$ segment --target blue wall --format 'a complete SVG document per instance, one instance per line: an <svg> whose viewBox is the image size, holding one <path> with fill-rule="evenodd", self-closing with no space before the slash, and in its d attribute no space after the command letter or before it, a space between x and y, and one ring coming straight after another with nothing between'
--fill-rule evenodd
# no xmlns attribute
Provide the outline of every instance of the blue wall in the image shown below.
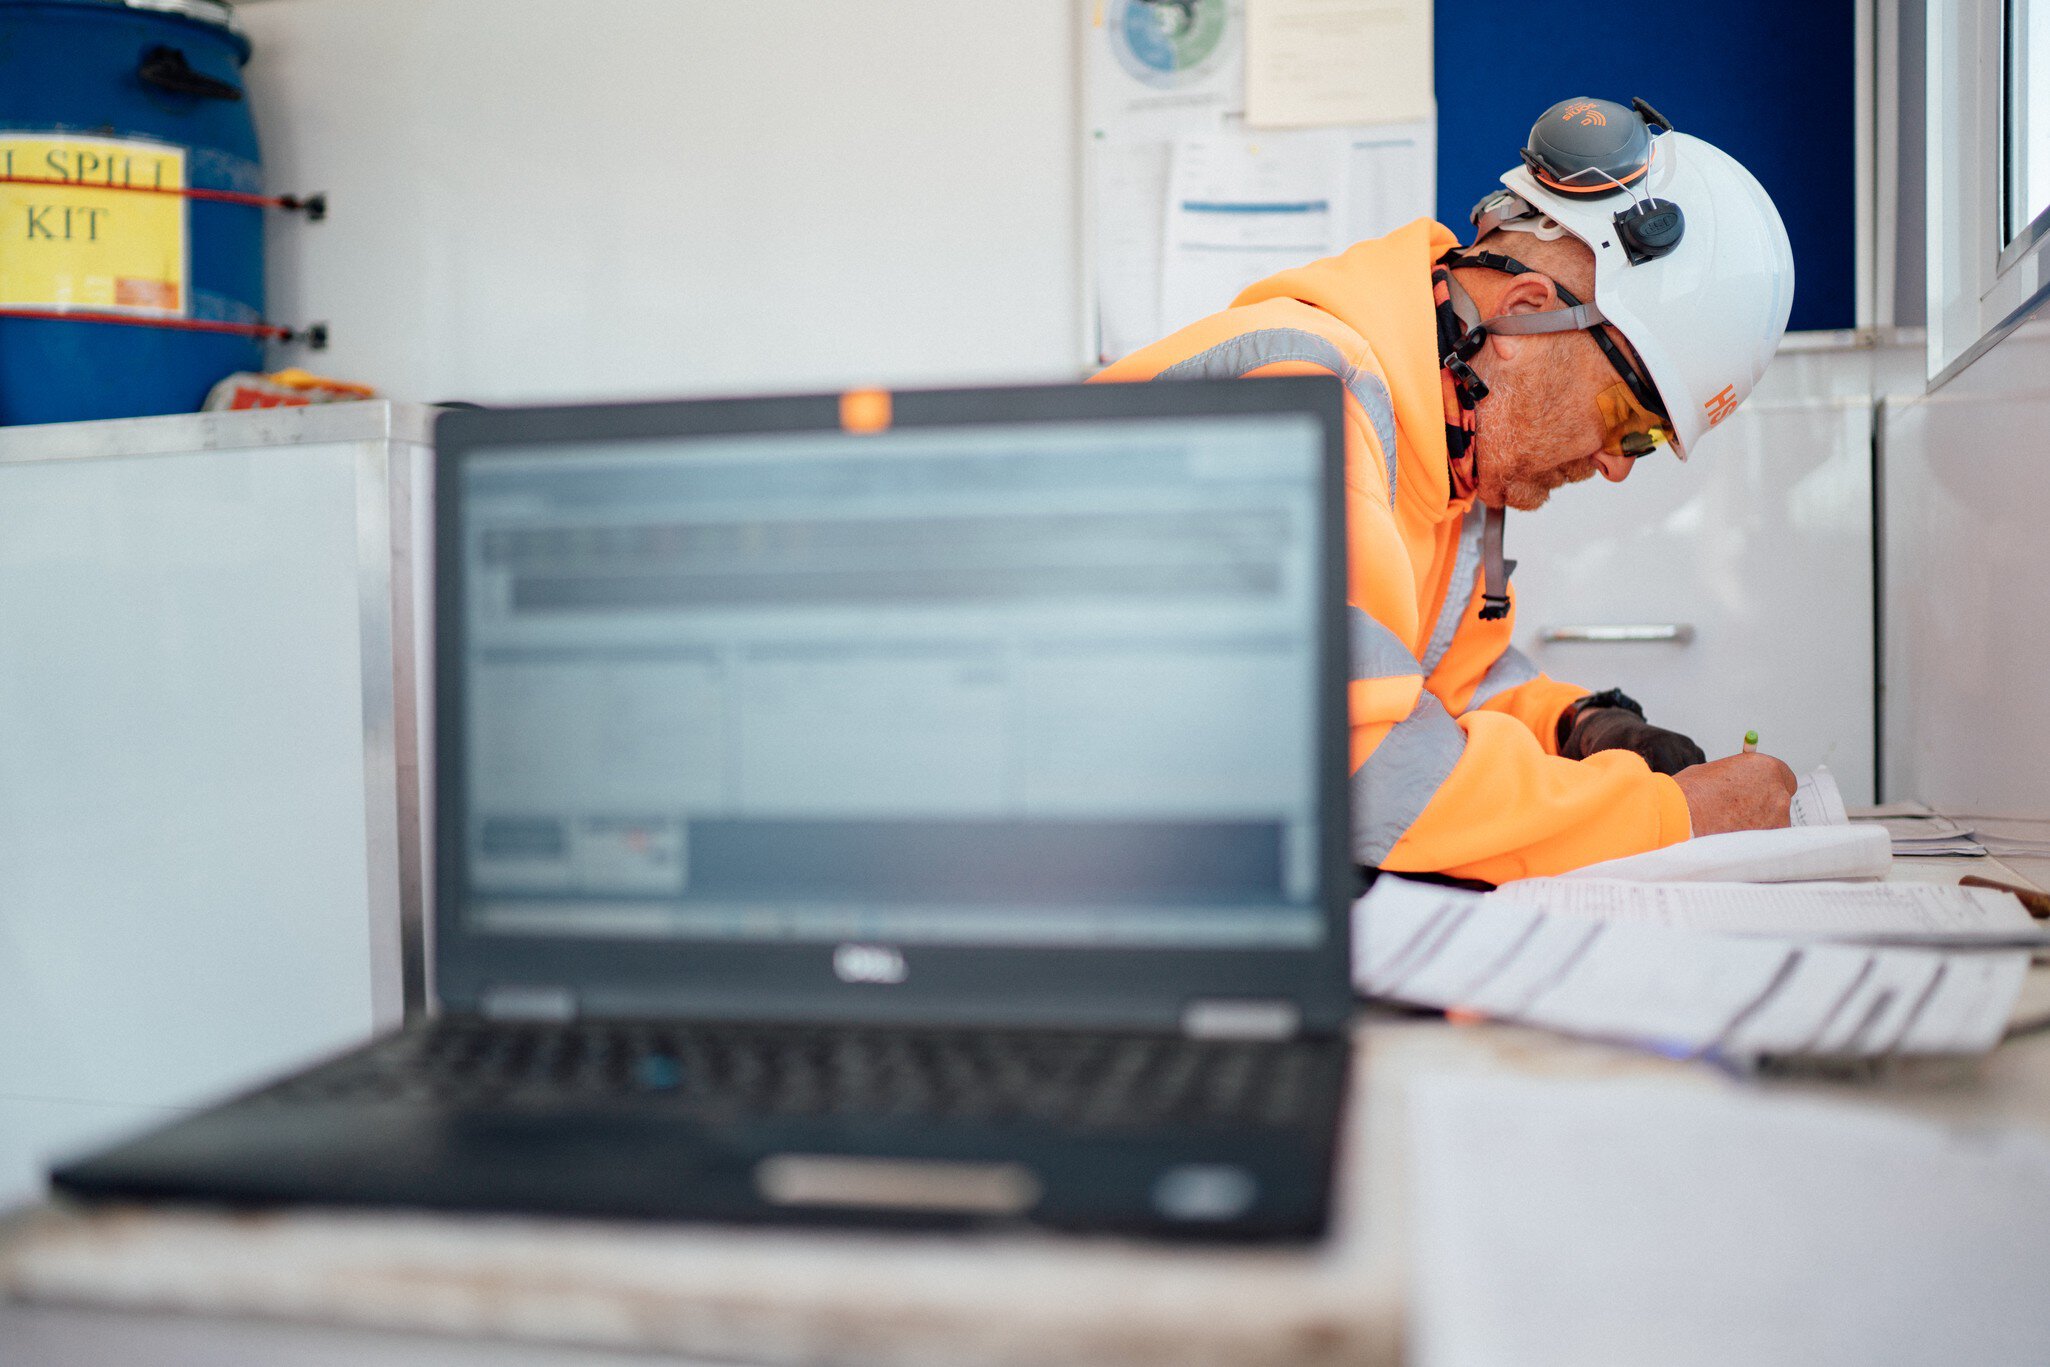
<svg viewBox="0 0 2050 1367"><path fill-rule="evenodd" d="M1588 7L1516 0L1437 0L1435 74L1439 116L1438 218L1464 235L1471 207L1513 163L1537 115L1561 99L1585 95L1624 101L1641 95L1682 130L1723 148L1751 169L1772 196L1787 226L1797 266L1791 329L1844 329L1854 325L1854 8L1852 0L1723 0Z"/></svg>

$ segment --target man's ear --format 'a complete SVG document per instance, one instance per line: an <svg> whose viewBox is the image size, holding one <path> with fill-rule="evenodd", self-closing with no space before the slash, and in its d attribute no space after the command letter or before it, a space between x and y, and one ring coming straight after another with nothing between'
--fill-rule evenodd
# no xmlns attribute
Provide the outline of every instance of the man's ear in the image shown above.
<svg viewBox="0 0 2050 1367"><path fill-rule="evenodd" d="M1495 301L1494 315L1522 314L1546 311L1560 307L1556 286L1550 278L1538 273L1533 272L1513 276ZM1501 360L1510 361L1516 357L1521 346L1531 339L1530 335L1503 335L1491 333L1487 342Z"/></svg>

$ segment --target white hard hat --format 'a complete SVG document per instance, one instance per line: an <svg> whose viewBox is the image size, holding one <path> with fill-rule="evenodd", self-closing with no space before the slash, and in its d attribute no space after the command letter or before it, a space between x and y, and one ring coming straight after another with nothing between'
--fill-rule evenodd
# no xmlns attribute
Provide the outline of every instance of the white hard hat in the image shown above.
<svg viewBox="0 0 2050 1367"><path fill-rule="evenodd" d="M1596 265L1593 307L1569 311L1577 328L1606 320L1622 333L1640 357L1669 423L1670 440L1680 458L1751 393L1786 331L1795 279L1786 228L1765 190L1743 166L1713 145L1679 132L1640 99L1628 106L1582 98L1553 106L1535 124L1521 164L1500 177L1504 186L1475 207L1476 240L1497 228L1574 236L1592 250ZM1541 326L1501 326L1491 319L1490 331L1552 330Z"/></svg>

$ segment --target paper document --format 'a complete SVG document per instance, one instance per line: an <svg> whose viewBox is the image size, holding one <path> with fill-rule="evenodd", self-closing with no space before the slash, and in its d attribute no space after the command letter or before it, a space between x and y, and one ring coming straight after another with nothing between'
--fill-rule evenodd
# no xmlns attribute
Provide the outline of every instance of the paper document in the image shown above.
<svg viewBox="0 0 2050 1367"><path fill-rule="evenodd" d="M1999 1041L2028 966L2026 953L1965 954L1721 935L1657 924L1615 923L1547 913L1531 906L1385 876L1354 906L1353 971L1356 989L1367 996L1524 1022L1572 1034L1634 1044L1676 1056L1751 1059L1766 1055L1856 1057L1983 1052Z"/></svg>
<svg viewBox="0 0 2050 1367"><path fill-rule="evenodd" d="M1162 330L1171 331L1228 306L1245 285L1334 253L1342 244L1340 225L1347 221L1345 197L1350 134L1332 132L1264 137L1214 136L1185 138L1175 142L1169 184L1160 302Z"/></svg>
<svg viewBox="0 0 2050 1367"><path fill-rule="evenodd" d="M2033 840L1976 833L1976 840L1988 853L1998 856L2009 856L2025 858L2050 858L2050 841Z"/></svg>
<svg viewBox="0 0 2050 1367"><path fill-rule="evenodd" d="M1891 840L1895 856L1918 857L1978 857L1988 853L1987 847L1977 838L1974 832L1948 817L1931 813L1887 815L1862 815L1852 819L1860 824L1876 825L1886 830Z"/></svg>
<svg viewBox="0 0 2050 1367"><path fill-rule="evenodd" d="M1432 0L1247 0L1245 93L1247 123L1255 128L1328 126L1406 121L1434 116Z"/></svg>
<svg viewBox="0 0 2050 1367"><path fill-rule="evenodd" d="M1430 98L1429 9L1410 0L1284 0L1260 22L1281 21L1266 47L1268 109L1280 98L1283 124L1325 123L1333 95L1372 100L1374 119L1324 127L1277 127L1246 136L1246 14L1240 0L1092 0L1080 10L1083 57L1085 204L1095 361L1105 364L1229 304L1246 285L1433 214L1436 194L1435 108ZM1276 72L1304 58L1308 34L1329 29L1372 34L1382 57L1367 67L1340 72L1334 63L1276 86ZM1414 62L1390 54L1413 46L1420 32L1424 55Z"/></svg>
<svg viewBox="0 0 2050 1367"><path fill-rule="evenodd" d="M1100 352L1104 361L1127 354L1162 337L1159 302L1162 249L1172 148L1168 142L1099 143L1092 148L1095 237L1094 245Z"/></svg>
<svg viewBox="0 0 2050 1367"><path fill-rule="evenodd" d="M1986 1124L1958 1129L1871 1105L1719 1085L1706 1078L1578 1079L1448 1071L1415 1079L1407 1091L1411 1250L1410 1359L1419 1367L1565 1367L1654 1363L1669 1367L1799 1363L1806 1367L2039 1363L2050 1340L2050 1299L2041 1294L2040 1234L2050 1223L2050 1145L2038 1134Z"/></svg>
<svg viewBox="0 0 2050 1367"><path fill-rule="evenodd" d="M1792 827L1774 830L1733 832L1699 837L1651 851L1591 865L1558 876L1568 878L1597 878L1661 881L1782 882L1883 878L1891 861L1891 843L1882 828L1866 825Z"/></svg>
<svg viewBox="0 0 2050 1367"><path fill-rule="evenodd" d="M1853 940L1862 936L1927 934L2000 936L2034 931L2035 921L2011 894L1994 890L1919 883L1761 885L1746 883L1647 884L1628 880L1520 879L1487 896L1490 903L1513 903L1555 914L1607 921L1667 926L1726 934L1779 936L1784 938Z"/></svg>
<svg viewBox="0 0 2050 1367"><path fill-rule="evenodd" d="M1790 805L1790 823L1798 827L1821 826L1843 826L1849 821L1839 788L1827 767L1822 766L1798 779L1797 788Z"/></svg>

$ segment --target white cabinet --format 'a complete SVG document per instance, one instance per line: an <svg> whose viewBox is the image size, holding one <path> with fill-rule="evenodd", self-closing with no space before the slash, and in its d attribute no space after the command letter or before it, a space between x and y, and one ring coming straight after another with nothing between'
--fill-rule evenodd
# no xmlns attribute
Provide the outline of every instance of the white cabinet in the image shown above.
<svg viewBox="0 0 2050 1367"><path fill-rule="evenodd" d="M37 1192L47 1159L197 1103L396 1023L419 978L405 948L420 909L413 769L414 715L411 492L426 451L427 413L413 407L361 404L0 430L0 1207Z"/></svg>
<svg viewBox="0 0 2050 1367"><path fill-rule="evenodd" d="M1871 470L1872 404L1869 395L1782 399L1761 393L1718 427L1698 458L1683 465L1664 453L1646 459L1621 486L1597 479L1559 491L1539 512L1510 516L1506 551L1517 561L1518 643L1548 675L1597 689L1619 686L1643 703L1651 721L1692 735L1712 759L1735 752L1747 728L1759 731L1762 747L1802 771L1826 762L1852 803L1872 801L1874 765L1873 552ZM1654 639L1609 643L1558 639L1584 628L1645 627Z"/></svg>

